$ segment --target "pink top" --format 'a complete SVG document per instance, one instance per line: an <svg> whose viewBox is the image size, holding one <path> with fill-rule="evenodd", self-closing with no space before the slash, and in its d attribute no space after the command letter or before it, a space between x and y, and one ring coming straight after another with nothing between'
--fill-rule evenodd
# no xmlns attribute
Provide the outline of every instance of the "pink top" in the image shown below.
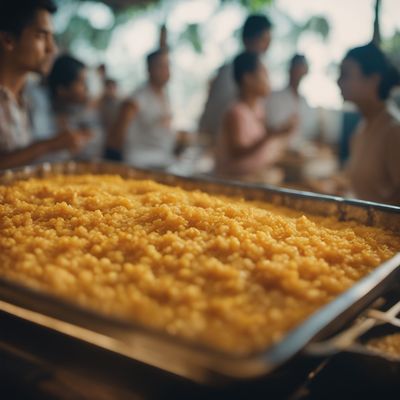
<svg viewBox="0 0 400 400"><path fill-rule="evenodd" d="M233 153L230 143L233 141L245 149L253 146L267 135L266 128L264 124L265 119L264 114L264 109L261 103L257 104L256 110L252 109L242 101L237 101L231 105L224 116L222 127L217 140L216 169L218 174L233 176L244 176L259 172L269 164L274 163L281 155L284 146L281 138L271 138L270 140L262 142L259 147L255 148L252 152L242 156L238 156ZM233 124L238 128L234 131L230 131L229 127ZM235 138L229 137L236 134Z"/></svg>

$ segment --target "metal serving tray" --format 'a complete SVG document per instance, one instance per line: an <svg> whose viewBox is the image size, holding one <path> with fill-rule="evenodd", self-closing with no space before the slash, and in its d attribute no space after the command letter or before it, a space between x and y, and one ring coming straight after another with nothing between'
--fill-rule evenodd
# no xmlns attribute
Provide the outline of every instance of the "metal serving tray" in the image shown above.
<svg viewBox="0 0 400 400"><path fill-rule="evenodd" d="M291 331L278 343L256 353L243 356L237 356L220 352L173 337L127 321L116 319L79 306L64 299L0 278L0 311L14 318L22 320L37 328L78 341L85 346L120 355L133 362L139 362L200 383L226 382L234 379L247 380L268 376L299 353L325 355L333 354L332 341L327 340L349 324L355 317L388 289L400 275L400 252L334 300L317 311L297 327ZM224 181L212 178L193 178L181 177L154 171L143 170L116 163L84 163L68 162L57 164L42 164L4 172L0 174L0 184L6 185L18 180L28 179L32 177L45 177L55 174L117 174L127 178L140 179L150 179L169 185L182 187L191 190L201 190L206 192L266 201L316 215L334 216L343 221L353 220L366 225L381 227L400 233L400 207L367 202L267 186Z"/></svg>

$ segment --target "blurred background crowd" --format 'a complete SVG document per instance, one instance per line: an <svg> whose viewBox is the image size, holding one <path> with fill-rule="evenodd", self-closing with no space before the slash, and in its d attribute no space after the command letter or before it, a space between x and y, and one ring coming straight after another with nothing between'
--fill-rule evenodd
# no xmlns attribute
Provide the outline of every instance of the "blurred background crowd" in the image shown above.
<svg viewBox="0 0 400 400"><path fill-rule="evenodd" d="M400 205L400 117L399 110L400 22L397 17L400 5L397 0L379 0L322 2L313 0L185 0L141 1L118 0L86 1L16 0L0 4L0 168L10 168L32 163L73 159L121 161L138 167L158 169L181 175L210 175L222 178L276 185Z"/></svg>

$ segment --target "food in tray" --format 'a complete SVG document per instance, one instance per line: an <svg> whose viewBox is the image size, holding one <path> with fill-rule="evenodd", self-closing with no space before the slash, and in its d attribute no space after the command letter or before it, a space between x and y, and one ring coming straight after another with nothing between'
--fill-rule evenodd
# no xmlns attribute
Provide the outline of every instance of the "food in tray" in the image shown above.
<svg viewBox="0 0 400 400"><path fill-rule="evenodd" d="M0 188L0 275L64 297L108 314L121 316L162 331L228 352L244 353L262 349L281 339L284 335L322 305L327 303L400 249L400 237L388 231L360 225L354 222L339 222L333 218L317 217L259 201L248 201L163 185L152 181L131 180L111 175L67 175L15 182Z"/></svg>
<svg viewBox="0 0 400 400"><path fill-rule="evenodd" d="M382 337L378 337L371 339L367 343L367 347L373 351L377 351L386 355L398 358L400 358L400 333L396 333L388 335Z"/></svg>

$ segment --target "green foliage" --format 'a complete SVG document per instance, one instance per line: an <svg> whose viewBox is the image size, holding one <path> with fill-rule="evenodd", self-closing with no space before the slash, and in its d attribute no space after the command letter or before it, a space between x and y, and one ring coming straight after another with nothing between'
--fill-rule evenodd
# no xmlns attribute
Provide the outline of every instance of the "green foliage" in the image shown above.
<svg viewBox="0 0 400 400"><path fill-rule="evenodd" d="M57 35L57 39L61 47L65 48L69 48L72 44L78 40L83 40L87 41L95 48L99 50L105 50L108 46L112 35L113 27L109 29L96 29L92 27L88 19L82 17L78 15L74 15L70 20L68 25L65 31Z"/></svg>
<svg viewBox="0 0 400 400"><path fill-rule="evenodd" d="M313 16L308 20L303 23L299 23L295 21L286 15L286 17L290 24L291 28L286 38L289 41L296 47L300 37L305 32L312 32L317 35L321 36L323 40L326 40L329 35L330 31L330 26L328 21L325 17L321 16Z"/></svg>
<svg viewBox="0 0 400 400"><path fill-rule="evenodd" d="M400 31L398 30L397 29L395 33L391 38L383 40L382 46L383 50L387 53L395 65L400 69Z"/></svg>
<svg viewBox="0 0 400 400"><path fill-rule="evenodd" d="M106 29L97 29L91 25L89 19L83 17L78 14L79 7L84 2L77 0L58 0L61 11L64 6L74 7L75 11L72 16L65 30L58 34L57 40L62 48L67 49L71 48L79 40L87 41L94 48L98 50L104 50L109 46L113 31L117 26L126 23L130 20L135 18L138 14L146 12L160 6L161 0L153 0L133 5L123 6L115 6L124 2L109 0L103 2L109 5L114 17L114 25ZM292 41L296 43L300 35L305 31L311 31L320 35L325 39L328 37L330 29L328 21L323 16L314 16L303 24L299 24L291 20L292 29L290 35ZM182 34L179 40L189 42L197 53L202 53L202 43L199 24L189 24L186 29ZM274 0L220 0L221 5L231 2L240 3L251 12L257 12L272 4ZM131 3L127 0L126 4Z"/></svg>
<svg viewBox="0 0 400 400"><path fill-rule="evenodd" d="M314 32L318 34L325 40L326 40L328 36L330 31L330 27L329 23L325 17L321 16L313 16L304 24L303 29L304 30L308 30Z"/></svg>
<svg viewBox="0 0 400 400"><path fill-rule="evenodd" d="M221 0L221 3L234 2L238 2L248 9L248 10L252 12L256 12L261 10L266 7L271 5L273 2L273 0Z"/></svg>
<svg viewBox="0 0 400 400"><path fill-rule="evenodd" d="M57 40L61 48L66 49L73 47L74 43L79 40L83 40L89 43L94 48L98 50L103 50L107 49L111 39L113 31L117 26L125 23L132 19L139 13L144 12L156 6L157 1L150 2L145 4L133 5L122 7L110 8L110 10L113 14L114 18L114 24L110 27L106 29L97 29L91 25L90 20L77 14L82 1L77 0L57 0L62 13L62 7L68 6L75 8L74 12L69 21L65 30L57 35ZM105 1L103 2L110 5L114 3Z"/></svg>
<svg viewBox="0 0 400 400"><path fill-rule="evenodd" d="M390 53L400 53L400 31L398 30L396 30L395 34L389 39L388 39L383 42L383 46L384 50Z"/></svg>
<svg viewBox="0 0 400 400"><path fill-rule="evenodd" d="M190 42L194 49L197 53L201 53L202 51L202 41L200 37L199 29L199 25L197 24L189 24L186 29L182 34L180 38L181 41L186 41Z"/></svg>

